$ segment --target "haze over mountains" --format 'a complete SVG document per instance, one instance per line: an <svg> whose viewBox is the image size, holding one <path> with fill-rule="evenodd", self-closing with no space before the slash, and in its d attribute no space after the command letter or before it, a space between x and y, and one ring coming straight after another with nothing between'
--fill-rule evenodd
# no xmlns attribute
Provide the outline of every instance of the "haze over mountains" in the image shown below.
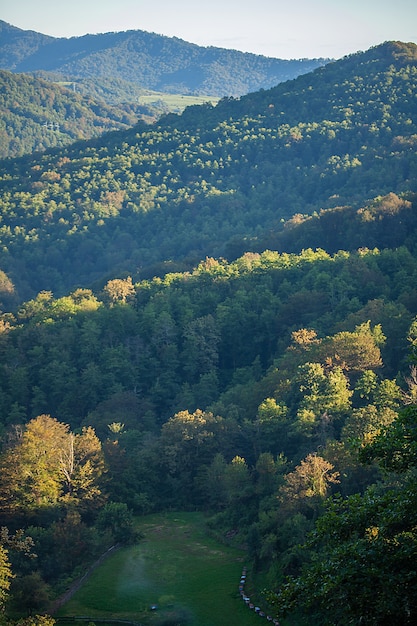
<svg viewBox="0 0 417 626"><path fill-rule="evenodd" d="M253 54L213 47L203 47L178 39L138 30L65 38L55 38L30 31L25 31L0 21L0 67L13 72L48 72L78 78L100 79L112 77L137 84L145 88L163 92L213 96L237 96L263 88L268 88L325 64L330 59L312 59L286 60L269 58Z"/></svg>

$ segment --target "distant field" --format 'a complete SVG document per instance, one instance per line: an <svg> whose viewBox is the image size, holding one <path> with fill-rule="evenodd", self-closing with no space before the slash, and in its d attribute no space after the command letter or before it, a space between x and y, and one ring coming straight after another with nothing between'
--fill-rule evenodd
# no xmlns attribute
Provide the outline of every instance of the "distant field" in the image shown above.
<svg viewBox="0 0 417 626"><path fill-rule="evenodd" d="M187 107L193 105L200 105L209 102L215 105L219 101L219 97L205 96L190 96L177 94L157 93L153 92L153 93L140 96L138 100L139 104L158 106L164 105L169 111L176 112L182 112Z"/></svg>
<svg viewBox="0 0 417 626"><path fill-rule="evenodd" d="M219 544L205 535L200 514L188 513L149 516L143 519L138 526L145 536L139 544L119 550L106 560L91 576L85 584L59 612L57 616L87 616L98 622L100 618L125 619L156 626L253 626L263 621L247 607L239 596L238 587L244 561L244 552ZM149 608L154 604L158 605L156 611Z"/></svg>
<svg viewBox="0 0 417 626"><path fill-rule="evenodd" d="M153 107L157 110L181 113L187 107L193 105L201 105L209 102L215 106L220 98L216 96L199 96L176 94L171 94L163 92L159 92L148 90L143 90L144 92L136 96L132 100L132 94L121 98L120 102L132 102ZM85 85L79 85L71 81L57 81L57 84L71 90L77 91L77 93L85 93ZM106 95L100 96L106 100Z"/></svg>

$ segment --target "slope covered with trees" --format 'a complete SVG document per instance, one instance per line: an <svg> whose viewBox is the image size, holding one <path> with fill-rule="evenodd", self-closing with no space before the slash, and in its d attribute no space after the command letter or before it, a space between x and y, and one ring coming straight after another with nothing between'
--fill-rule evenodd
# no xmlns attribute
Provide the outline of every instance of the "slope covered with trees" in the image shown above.
<svg viewBox="0 0 417 626"><path fill-rule="evenodd" d="M41 70L81 78L117 78L137 84L144 88L163 92L215 96L236 96L263 88L267 88L311 70L329 61L325 59L286 60L270 58L248 53L212 47L203 47L181 40L139 30L73 37L69 39L48 37L31 31L25 31L0 21L0 30L3 42L0 48L0 67L13 72L33 72Z"/></svg>
<svg viewBox="0 0 417 626"><path fill-rule="evenodd" d="M55 147L62 147L76 141L97 137L106 132L128 128L132 126L149 111L137 104L122 105L107 105L104 101L81 96L68 89L44 80L23 74L14 74L0 70L0 158L21 156L26 153L36 152Z"/></svg>
<svg viewBox="0 0 417 626"><path fill-rule="evenodd" d="M416 158L415 154L416 46L391 42L333 64L271 90L166 117L152 129L144 126L57 151L9 161L2 173L0 368L0 527L0 604L9 614L43 612L71 579L112 543L137 541L133 517L157 510L198 508L206 513L208 530L220 539L246 545L253 575L262 572L264 593L252 578L253 597L286 626L415 624L417 616L416 452L417 352Z"/></svg>
<svg viewBox="0 0 417 626"><path fill-rule="evenodd" d="M292 251L297 251L298 225L309 215L312 236L299 241L314 247L314 232L326 223L322 240L326 248L337 243L337 224L344 214L353 215L360 228L352 237L353 247L375 245L369 234L369 222L377 222L389 241L395 239L388 215L401 211L408 234L413 228L412 193L416 192L416 71L415 46L391 43L330 65L273 89L233 100L222 100L217 106L189 107L181 116L169 115L151 127L141 124L134 129L32 158L10 161L0 170L1 192L0 265L15 285L23 300L46 288L59 295L73 288L125 271L136 274L162 262L189 259L192 265L205 256L234 258L249 250L260 251L266 242L286 241L291 230ZM350 246L348 232L343 242L340 247ZM303 234L309 230L303 223Z"/></svg>
<svg viewBox="0 0 417 626"><path fill-rule="evenodd" d="M0 400L4 445L1 457L1 522L12 534L21 527L34 542L35 560L12 555L15 574L8 605L41 610L57 591L56 582L115 541L134 540L131 516L171 508L199 507L206 512L211 533L246 543L255 569L264 570L272 593L259 599L281 617L287 612L299 623L301 609L309 623L312 609L298 589L315 590L314 620L325 625L328 603L338 605L342 593L330 588L325 596L318 582L337 569L349 610L340 611L339 624L360 623L363 615L376 625L384 614L402 624L413 624L415 580L409 567L416 555L413 517L417 496L410 468L414 445L405 431L410 450L403 461L395 452L389 452L388 475L374 463L367 465L356 455L392 424L402 431L396 414L405 404L416 403L417 381L407 357L416 343L416 259L405 247L398 250L328 253L308 250L299 255L273 252L247 254L230 264L208 259L190 273L179 273L134 284L130 278L109 280L101 294L83 288L57 300L47 291L20 306L16 315L2 315ZM382 552L393 543L385 558L372 561L372 577L363 570L359 598L355 581L358 562L377 547ZM387 573L398 592L375 596L384 592ZM367 457L385 459L385 448L375 447ZM341 494L323 518L325 505L335 492ZM314 543L306 542L318 519L319 525ZM398 619L400 605L406 601L410 612ZM365 600L371 596L379 599L378 610ZM346 538L345 543L334 544L334 532ZM345 510L345 528L336 525ZM65 559L58 558L65 537ZM359 536L354 543L350 528ZM416 417L409 408L408 419Z"/></svg>

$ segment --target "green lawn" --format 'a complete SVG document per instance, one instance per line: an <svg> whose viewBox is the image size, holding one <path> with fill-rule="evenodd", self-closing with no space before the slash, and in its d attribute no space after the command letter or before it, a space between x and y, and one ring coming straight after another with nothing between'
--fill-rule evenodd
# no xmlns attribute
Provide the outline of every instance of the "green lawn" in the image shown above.
<svg viewBox="0 0 417 626"><path fill-rule="evenodd" d="M86 583L60 611L58 616L81 615L94 619L103 618L129 619L149 625L204 626L252 626L267 621L261 619L246 606L240 597L238 590L240 576L244 563L244 552L220 544L205 535L202 515L193 513L174 513L143 518L137 526L145 538L137 545L119 550L110 557L94 572ZM156 611L149 610L152 604L159 605Z"/></svg>
<svg viewBox="0 0 417 626"><path fill-rule="evenodd" d="M152 92L148 94L141 95L138 100L140 104L157 105L163 103L170 111L177 112L182 112L187 106L204 104L208 102L212 103L214 106L219 101L219 97L209 96L198 96Z"/></svg>

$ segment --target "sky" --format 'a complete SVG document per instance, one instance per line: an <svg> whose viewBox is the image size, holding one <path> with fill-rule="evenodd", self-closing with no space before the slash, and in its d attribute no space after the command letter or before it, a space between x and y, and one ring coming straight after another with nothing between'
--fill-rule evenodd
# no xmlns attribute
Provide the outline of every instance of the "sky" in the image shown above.
<svg viewBox="0 0 417 626"><path fill-rule="evenodd" d="M284 59L315 58L321 57L338 59L348 54L364 51L373 46L391 40L417 43L417 0L0 0L0 19L24 30L31 30L56 37L68 37L99 33L132 30L141 30L183 39L202 46L215 46Z"/></svg>

